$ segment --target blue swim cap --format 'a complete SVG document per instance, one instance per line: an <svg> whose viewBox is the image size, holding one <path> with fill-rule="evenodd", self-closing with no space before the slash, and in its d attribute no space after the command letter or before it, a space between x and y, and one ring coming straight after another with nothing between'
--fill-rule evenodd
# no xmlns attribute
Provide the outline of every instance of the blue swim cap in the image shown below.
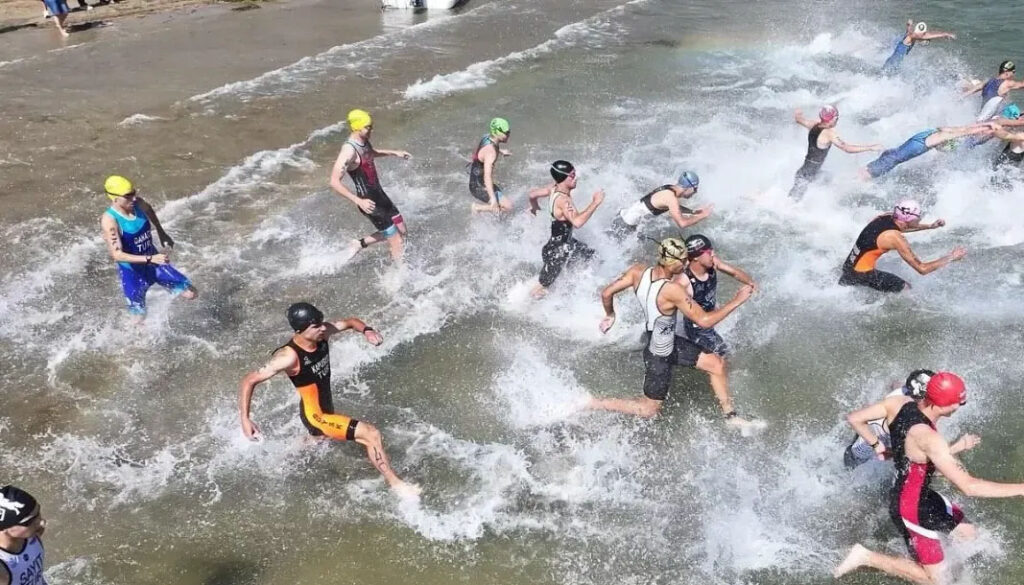
<svg viewBox="0 0 1024 585"><path fill-rule="evenodd" d="M677 185L684 188L692 188L696 191L698 189L700 181L699 177L695 172L689 171L685 171L680 176L678 180Z"/></svg>
<svg viewBox="0 0 1024 585"><path fill-rule="evenodd" d="M1002 117L1009 119L1019 119L1021 115L1020 109L1017 104L1011 103L1004 108L1002 112Z"/></svg>

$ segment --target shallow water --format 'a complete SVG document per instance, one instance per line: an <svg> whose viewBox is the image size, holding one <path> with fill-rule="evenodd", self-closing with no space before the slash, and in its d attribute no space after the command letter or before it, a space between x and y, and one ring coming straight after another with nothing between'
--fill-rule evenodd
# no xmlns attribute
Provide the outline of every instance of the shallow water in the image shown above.
<svg viewBox="0 0 1024 585"><path fill-rule="evenodd" d="M1017 446L1021 373L1021 186L1003 192L989 187L991 151L924 155L871 186L854 179L871 155L830 154L823 179L796 205L785 198L807 142L791 111L837 103L846 141L895 145L922 128L970 121L978 104L957 99L956 81L984 74L1016 49L1020 15L1005 3L931 3L925 18L933 29L955 29L961 39L916 47L895 79L877 75L907 15L878 3L687 3L660 0L492 3L471 1L453 14L376 13L370 0L341 8L317 1L120 21L72 38L77 48L39 53L45 30L11 34L0 55L0 90L8 115L0 123L1 230L0 341L7 372L0 384L0 456L10 479L39 494L51 519L48 550L51 583L293 583L299 580L382 583L414 578L421 583L826 583L841 554L855 541L903 552L884 510L884 468L843 470L844 413L881 395L885 384L920 366L955 370L970 383L971 401L943 430L980 433L985 442L963 460L979 476L1010 480L1024 476L1024 453ZM600 336L598 290L633 260L651 256L650 244L619 244L603 231L619 208L689 167L702 176L697 204L715 204L715 214L698 228L713 239L721 256L754 274L764 290L718 328L736 349L731 383L738 407L771 423L752 441L724 430L704 376L680 370L663 416L651 423L577 411L588 394L638 396L643 372L636 341L641 325L635 300L619 298L619 322L608 336ZM359 315L385 334L381 348L344 335L333 344L334 391L338 409L380 426L397 469L426 489L420 504L395 501L355 446L305 445L290 382L278 378L258 389L253 412L267 440L249 444L238 431L237 381L287 338L284 309L302 298L334 316ZM189 304L152 291L149 318L140 331L126 323L115 273L97 233L102 177L114 172L132 176L177 241L175 263L198 284L202 298ZM405 269L391 267L382 248L341 263L338 252L370 225L325 185L352 106L373 111L377 147L408 149L412 161L381 160L382 183L405 214L412 235ZM962 243L971 253L963 262L922 278L888 256L881 265L909 279L914 292L896 299L836 286L837 271L858 231L875 214L910 193L948 228L909 236L920 256L931 259ZM548 223L523 213L525 190L547 182L547 166L558 157L574 161L581 174L577 203L604 187L608 199L578 236L599 250L597 262L563 276L543 303L528 301ZM1018 583L1022 577L1019 503L961 499L984 530L978 543L949 550L967 583ZM494 115L509 118L515 132L498 174L519 209L507 219L471 218L463 163ZM866 571L843 582L895 583ZM674 233L662 222L648 231L653 238Z"/></svg>

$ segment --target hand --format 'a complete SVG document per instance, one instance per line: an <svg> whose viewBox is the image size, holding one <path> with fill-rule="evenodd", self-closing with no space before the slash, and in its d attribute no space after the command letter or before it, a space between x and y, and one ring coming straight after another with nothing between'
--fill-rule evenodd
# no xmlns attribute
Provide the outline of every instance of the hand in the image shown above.
<svg viewBox="0 0 1024 585"><path fill-rule="evenodd" d="M714 208L713 204L706 206L700 207L696 209L693 215L697 217L703 218L707 218L711 213Z"/></svg>
<svg viewBox="0 0 1024 585"><path fill-rule="evenodd" d="M258 439L261 433L257 426L248 418L242 418L242 431L244 436L249 439L254 441Z"/></svg>
<svg viewBox="0 0 1024 585"><path fill-rule="evenodd" d="M499 150L500 154L505 157L512 156L512 155L511 151L507 150Z"/></svg>
<svg viewBox="0 0 1024 585"><path fill-rule="evenodd" d="M602 319L599 325L599 329L603 335L608 332L607 331L611 329L614 324L616 320L616 315L612 314L607 316Z"/></svg>
<svg viewBox="0 0 1024 585"><path fill-rule="evenodd" d="M411 158L411 154L409 152L400 150L398 151L394 151L394 155L403 159L407 160Z"/></svg>
<svg viewBox="0 0 1024 585"><path fill-rule="evenodd" d="M946 225L944 219L941 219L941 218L936 220L930 225L930 229L935 229L943 227Z"/></svg>
<svg viewBox="0 0 1024 585"><path fill-rule="evenodd" d="M884 150L884 146L880 144L876 144L871 146L871 151L876 152L881 152Z"/></svg>
<svg viewBox="0 0 1024 585"><path fill-rule="evenodd" d="M752 290L752 294L757 294L760 290L760 289L756 282L751 282L749 286L751 286Z"/></svg>
<svg viewBox="0 0 1024 585"><path fill-rule="evenodd" d="M954 40L957 38L955 34L953 33L948 33L946 36L950 39Z"/></svg>
<svg viewBox="0 0 1024 585"><path fill-rule="evenodd" d="M599 205L603 202L605 198L605 194L603 190L604 189L600 189L594 193L592 199L595 204Z"/></svg>
<svg viewBox="0 0 1024 585"><path fill-rule="evenodd" d="M368 330L363 332L365 338L371 345L378 346L383 342L383 338L377 331L373 330Z"/></svg>
<svg viewBox="0 0 1024 585"><path fill-rule="evenodd" d="M887 450L885 444L879 439L873 448L879 460L885 460L887 457Z"/></svg>
<svg viewBox="0 0 1024 585"><path fill-rule="evenodd" d="M536 216L537 212L540 208L535 199L529 199L529 203L530 205L528 210L532 215Z"/></svg>
<svg viewBox="0 0 1024 585"><path fill-rule="evenodd" d="M158 235L160 242L163 247L170 248L174 248L174 242L172 238L168 234L164 233L159 233Z"/></svg>
<svg viewBox="0 0 1024 585"><path fill-rule="evenodd" d="M952 250L950 255L951 257L951 261L958 261L965 257L967 252L966 249L960 246L957 246Z"/></svg>
<svg viewBox="0 0 1024 585"><path fill-rule="evenodd" d="M373 212L375 208L375 204L372 200L368 199L359 199L357 205L363 212L368 214Z"/></svg>
<svg viewBox="0 0 1024 585"><path fill-rule="evenodd" d="M980 444L981 440L979 436L972 434L966 434L960 438L958 442L961 443L962 447L961 451L969 450L975 447Z"/></svg>
<svg viewBox="0 0 1024 585"><path fill-rule="evenodd" d="M150 257L150 263L158 265L166 265L169 261L167 254L161 253L162 254L157 254Z"/></svg>
<svg viewBox="0 0 1024 585"><path fill-rule="evenodd" d="M752 295L754 291L754 287L751 285L744 285L736 292L735 299L741 302L746 302Z"/></svg>

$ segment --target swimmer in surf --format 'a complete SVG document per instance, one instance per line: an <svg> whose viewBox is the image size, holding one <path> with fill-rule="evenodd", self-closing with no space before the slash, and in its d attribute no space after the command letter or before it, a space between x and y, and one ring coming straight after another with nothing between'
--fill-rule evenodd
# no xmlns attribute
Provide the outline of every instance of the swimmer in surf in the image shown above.
<svg viewBox="0 0 1024 585"><path fill-rule="evenodd" d="M817 120L809 119L804 117L801 110L795 110L794 121L808 130L808 145L804 163L796 173L794 183L789 193L790 197L798 200L802 198L810 183L815 180L830 150L833 145L850 154L883 150L882 145L857 145L845 143L839 136L835 128L839 119L839 111L831 105L825 105L820 110Z"/></svg>
<svg viewBox="0 0 1024 585"><path fill-rule="evenodd" d="M41 507L35 497L20 488L10 485L4 485L0 490L0 585L46 585L44 574L44 549L41 539L45 531L46 522L41 513Z"/></svg>
<svg viewBox="0 0 1024 585"><path fill-rule="evenodd" d="M349 252L350 256L375 243L388 241L392 259L400 260L403 249L403 238L407 231L403 216L381 186L374 161L377 157L392 156L408 159L412 156L407 151L375 149L370 142L373 125L371 116L363 110L355 109L348 113L347 120L351 133L341 149L330 175L330 185L338 193L355 204L361 213L368 218L378 231L352 242ZM342 183L342 176L345 172L349 175L355 188L355 193Z"/></svg>
<svg viewBox="0 0 1024 585"><path fill-rule="evenodd" d="M968 399L963 379L951 372L939 372L929 379L923 400L918 402L909 397L889 397L868 415L882 414L889 423L892 459L896 467L896 476L890 491L890 518L905 541L910 553L910 558L885 555L856 544L832 573L836 579L862 567L874 568L892 576L923 584L943 583L944 554L938 533L948 533L962 539L973 538L975 528L966 521L962 510L945 497L931 489L930 482L936 470L967 496L990 498L1024 497L1024 483L1000 483L973 477L954 456L958 451L979 444L977 437L950 445L938 432L936 426L941 418L952 416ZM882 445L869 425L859 424L854 428L868 444Z"/></svg>
<svg viewBox="0 0 1024 585"><path fill-rule="evenodd" d="M896 275L876 269L876 264L880 257L891 250L896 250L904 261L923 276L963 258L967 251L958 245L948 254L932 261L923 262L916 256L903 234L910 232L941 228L946 224L942 218L928 224L919 223L922 213L920 205L916 201L907 199L896 204L892 212L876 216L861 232L843 265L839 285L866 286L882 292L901 292L911 285Z"/></svg>
<svg viewBox="0 0 1024 585"><path fill-rule="evenodd" d="M170 264L170 253L175 241L165 232L153 207L137 193L132 183L124 177L114 175L105 179L104 188L111 204L101 217L101 227L110 258L117 263L123 292L129 312L136 322L142 322L146 313L146 293L153 284L161 285L173 294L190 301L199 295L190 280ZM154 228L163 251L158 250L153 241L152 232Z"/></svg>
<svg viewBox="0 0 1024 585"><path fill-rule="evenodd" d="M620 235L635 232L642 223L651 218L668 213L677 227L683 229L690 227L708 217L714 207L710 206L693 209L680 205L680 199L689 199L697 193L700 183L699 175L692 171L684 171L675 184L665 184L651 191L629 206L619 211L613 222L613 231Z"/></svg>
<svg viewBox="0 0 1024 585"><path fill-rule="evenodd" d="M907 20L905 34L897 41L892 54L883 65L882 72L888 74L892 74L898 69L904 58L913 48L917 42L945 38L956 40L955 33L936 31L929 32L927 24L919 21L915 26L913 20Z"/></svg>
<svg viewBox="0 0 1024 585"><path fill-rule="evenodd" d="M964 93L965 97L981 92L982 104L977 118L979 122L992 118L998 111L1000 107L1011 91L1024 88L1024 81L1014 81L1015 65L1011 60L1001 62L996 76L982 83L976 84Z"/></svg>
<svg viewBox="0 0 1024 585"><path fill-rule="evenodd" d="M845 467L852 469L872 460L885 458L891 446L888 422L883 413L878 413L878 406L884 406L886 400L899 397L909 397L916 401L924 398L927 382L935 372L927 369L918 369L910 373L904 383L894 382L889 392L883 401L852 413L847 416L848 423L855 428L859 425L867 425L878 439L876 443L868 443L859 434L855 434L852 443L845 449L843 457Z"/></svg>
<svg viewBox="0 0 1024 585"><path fill-rule="evenodd" d="M301 302L290 306L287 312L288 322L294 333L290 341L276 350L269 361L258 370L246 374L240 383L239 404L242 432L247 438L255 440L261 432L250 417L251 399L256 386L281 372L286 374L300 395L299 416L310 435L344 441L353 441L365 447L368 458L393 490L401 495L416 495L421 488L398 478L383 447L381 433L372 425L335 412L331 390L331 372L329 342L331 336L350 329L362 334L368 343L377 346L383 342L381 335L361 320L353 317L330 322L325 320L322 312L309 303Z"/></svg>
<svg viewBox="0 0 1024 585"><path fill-rule="evenodd" d="M914 135L897 148L885 150L879 157L860 170L860 178L868 180L885 175L899 165L919 156L939 146L948 144L952 146L952 141L963 136L974 136L991 135L995 123L987 123L961 127L944 127L927 129Z"/></svg>
<svg viewBox="0 0 1024 585"><path fill-rule="evenodd" d="M475 212L495 212L512 210L511 202L504 194L502 188L494 181L494 170L499 155L509 157L511 153L500 147L510 138L510 127L508 121L503 118L493 118L489 125L489 133L481 139L474 151L470 166L469 188L471 195L481 203L471 203L471 210Z"/></svg>
<svg viewBox="0 0 1024 585"><path fill-rule="evenodd" d="M1006 145L994 161L993 165L996 169L1009 165L1014 165L1019 168L1024 160L1024 132L1011 132L1000 126L995 130L994 135L997 138L1006 141Z"/></svg>
<svg viewBox="0 0 1024 585"><path fill-rule="evenodd" d="M729 389L726 363L722 357L677 334L676 325L677 313L705 330L711 329L748 300L755 290L754 285L744 284L727 304L706 312L675 279L687 267L687 249L684 242L676 238L667 238L659 243L657 265L651 266L641 263L635 264L602 291L601 297L606 316L598 326L604 334L615 324L614 296L624 291L632 289L645 314L644 352L645 373L642 397L626 399L612 398L592 398L587 405L587 409L612 411L649 418L657 415L667 397L675 366L692 367L706 372L727 424L739 428L758 428L764 424L739 417L733 405Z"/></svg>

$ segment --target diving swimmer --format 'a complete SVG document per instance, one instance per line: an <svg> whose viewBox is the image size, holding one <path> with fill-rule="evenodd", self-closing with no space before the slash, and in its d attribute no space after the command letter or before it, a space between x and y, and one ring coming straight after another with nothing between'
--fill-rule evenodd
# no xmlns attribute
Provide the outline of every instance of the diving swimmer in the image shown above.
<svg viewBox="0 0 1024 585"><path fill-rule="evenodd" d="M614 296L631 288L644 311L645 325L643 358L645 366L643 397L627 399L611 398L590 398L587 409L618 412L649 418L657 415L667 397L674 366L694 367L707 373L713 390L728 425L740 428L756 429L764 425L756 421L749 421L737 415L729 391L726 363L722 357L676 334L677 311L702 329L711 329L748 300L754 291L754 286L745 283L728 303L709 312L703 309L674 278L683 272L687 263L687 250L684 242L676 238L667 238L659 243L657 265L651 266L641 263L634 264L621 276L602 290L601 297L606 316L598 326L604 334L615 324Z"/></svg>
<svg viewBox="0 0 1024 585"><path fill-rule="evenodd" d="M101 216L101 227L110 257L117 263L123 292L129 312L137 322L141 322L146 312L146 293L153 284L159 284L172 293L188 300L195 299L198 294L190 280L170 264L170 251L174 245L174 241L163 228L153 207L138 194L130 181L122 176L112 175L105 180L104 187L111 204ZM158 250L153 242L152 233L154 228L163 251Z"/></svg>
<svg viewBox="0 0 1024 585"><path fill-rule="evenodd" d="M961 127L944 127L928 129L918 133L896 148L886 150L875 160L860 170L861 179L868 180L885 175L899 165L923 154L936 147L963 136L991 134L993 130L993 123L987 123Z"/></svg>
<svg viewBox="0 0 1024 585"><path fill-rule="evenodd" d="M44 549L41 539L46 527L46 522L41 513L41 507L35 497L20 488L10 485L4 485L0 490L0 585L47 585L44 573Z"/></svg>
<svg viewBox="0 0 1024 585"><path fill-rule="evenodd" d="M347 120L351 132L348 139L342 146L330 176L330 185L338 193L355 204L361 213L368 218L377 230L375 233L353 241L349 249L350 256L375 243L388 241L392 259L400 260L403 249L403 238L407 231L403 216L381 186L375 164L376 157L393 156L409 159L411 155L407 151L375 149L370 142L373 125L371 116L365 110L355 109L348 113ZM355 193L342 183L342 175L347 172L355 188Z"/></svg>
<svg viewBox="0 0 1024 585"><path fill-rule="evenodd" d="M1003 102L1011 91L1024 88L1024 81L1014 81L1015 65L1012 61L1007 60L999 64L997 75L983 83L978 83L964 93L964 97L981 92L982 104L976 121L982 121L987 120L994 116Z"/></svg>
<svg viewBox="0 0 1024 585"><path fill-rule="evenodd" d="M892 212L876 216L861 232L843 265L839 285L849 285L866 286L882 292L900 292L911 285L896 275L876 269L876 263L881 256L891 250L896 250L904 261L922 275L928 274L952 262L961 260L967 253L963 247L957 246L947 255L928 262L921 261L912 250L903 233L939 228L945 225L944 219L938 219L929 224L920 224L922 210L916 201L907 199L896 204Z"/></svg>
<svg viewBox="0 0 1024 585"><path fill-rule="evenodd" d="M890 74L895 72L901 64L903 59L913 48L917 42L943 38L955 40L956 36L952 33L938 31L928 32L927 24L923 22L919 22L915 25L913 20L908 20L906 24L906 29L905 33L898 41L891 56L887 59L882 68L882 72Z"/></svg>
<svg viewBox="0 0 1024 585"><path fill-rule="evenodd" d="M543 197L550 197L549 212L551 219L551 236L541 251L543 264L538 283L530 293L534 299L542 298L567 264L590 260L594 253L593 249L573 237L573 230L584 226L603 201L605 196L602 189L595 192L589 205L581 211L577 211L572 200L572 192L577 186L577 171L570 162L563 160L553 162L549 170L555 184L534 189L529 192L530 212L535 215L539 207L536 200Z"/></svg>
<svg viewBox="0 0 1024 585"><path fill-rule="evenodd" d="M788 196L800 200L811 182L816 178L833 144L845 152L853 154L872 151L882 151L882 145L859 145L847 144L839 137L835 128L839 119L839 111L831 105L824 105L819 112L817 121L805 118L800 110L795 110L794 121L808 130L808 145L804 163L796 173L794 183Z"/></svg>
<svg viewBox="0 0 1024 585"><path fill-rule="evenodd" d="M688 199L697 193L700 183L699 175L692 171L684 171L675 184L665 184L651 191L629 206L619 211L614 221L614 231L621 234L633 232L647 219L667 213L681 230L696 224L709 216L712 210L711 206L698 208L694 210L680 205L680 199Z"/></svg>
<svg viewBox="0 0 1024 585"><path fill-rule="evenodd" d="M325 320L322 312L310 303L300 302L291 305L287 312L287 320L294 333L290 341L276 350L271 358L263 367L244 376L240 384L239 404L242 432L248 439L255 440L261 432L250 417L251 399L256 386L280 372L285 372L300 395L299 418L311 436L317 437L324 436L341 441L354 441L366 448L368 458L393 490L400 495L417 495L421 489L414 484L403 481L394 472L383 446L381 434L373 425L334 412L331 384L331 367L328 341L334 334L351 329L363 335L367 342L375 346L383 342L380 334L360 319L352 317L331 322Z"/></svg>
<svg viewBox="0 0 1024 585"><path fill-rule="evenodd" d="M499 155L509 156L510 152L501 148L501 144L506 143L510 136L510 127L508 121L503 118L493 118L489 125L489 133L481 139L474 152L470 165L469 190L472 196L482 203L472 203L471 210L475 212L490 212L507 211L511 209L511 202L503 193L502 189L494 180L494 170Z"/></svg>
<svg viewBox="0 0 1024 585"><path fill-rule="evenodd" d="M952 484L969 497L1003 498L1024 496L1024 483L999 483L972 477L955 457L956 452L978 445L977 437L951 445L937 432L936 425L941 418L952 416L967 400L966 388L962 379L954 373L938 372L928 380L924 399L918 402L909 397L889 397L867 415L883 414L889 422L892 458L896 467L896 475L890 494L890 518L905 541L910 553L910 558L885 555L856 544L832 573L836 579L862 567L872 567L889 575L924 584L943 583L944 554L938 533L949 533L962 539L973 538L975 528L966 522L962 510L945 497L932 490L929 484L934 473L938 471ZM867 424L857 424L854 429L869 444L876 445L876 452L885 448Z"/></svg>

